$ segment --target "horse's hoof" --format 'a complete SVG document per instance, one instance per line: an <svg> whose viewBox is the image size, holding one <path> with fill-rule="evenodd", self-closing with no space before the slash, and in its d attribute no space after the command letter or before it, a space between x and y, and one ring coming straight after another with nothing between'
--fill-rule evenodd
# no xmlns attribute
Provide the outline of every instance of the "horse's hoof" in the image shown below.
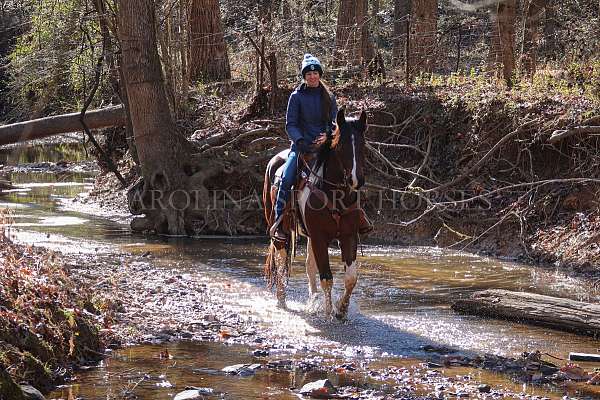
<svg viewBox="0 0 600 400"><path fill-rule="evenodd" d="M277 307L284 310L287 310L287 305L285 300L278 300Z"/></svg>
<svg viewBox="0 0 600 400"><path fill-rule="evenodd" d="M336 319L341 322L347 322L347 312L336 312L335 315Z"/></svg>
<svg viewBox="0 0 600 400"><path fill-rule="evenodd" d="M338 314L343 315L347 315L348 309L348 304L343 304L342 300L341 299L337 301L336 300L335 306L336 318Z"/></svg>

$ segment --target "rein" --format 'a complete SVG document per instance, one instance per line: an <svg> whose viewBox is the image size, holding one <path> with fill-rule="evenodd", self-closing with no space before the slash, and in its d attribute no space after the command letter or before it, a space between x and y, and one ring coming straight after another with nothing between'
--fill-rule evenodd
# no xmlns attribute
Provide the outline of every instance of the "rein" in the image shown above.
<svg viewBox="0 0 600 400"><path fill-rule="evenodd" d="M347 173L336 153L336 159L344 172L344 180L345 184L343 184L332 182L318 175L317 172L312 169L304 157L301 157L303 163L306 168L310 173L307 179L312 175L318 180L331 186L335 188L346 189L351 188L347 183Z"/></svg>
<svg viewBox="0 0 600 400"><path fill-rule="evenodd" d="M336 236L338 236L340 232L340 221L341 217L355 211L359 210L358 200L359 198L357 195L356 200L342 210L339 210L323 190L317 187L314 183L310 181L310 175L314 176L316 179L333 187L339 189L353 191L351 187L348 183L348 175L346 170L343 166L343 164L339 157L337 151L334 156L344 175L344 183L343 184L332 182L318 175L316 171L313 170L304 157L300 157L304 165L309 172L309 176L306 179L306 185L311 193L319 197L329 210L331 215L335 222L337 227L337 232Z"/></svg>

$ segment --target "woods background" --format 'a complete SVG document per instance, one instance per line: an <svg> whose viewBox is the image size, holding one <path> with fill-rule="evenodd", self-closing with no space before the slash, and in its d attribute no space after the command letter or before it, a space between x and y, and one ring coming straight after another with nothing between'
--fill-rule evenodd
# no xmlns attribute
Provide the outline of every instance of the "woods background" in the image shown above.
<svg viewBox="0 0 600 400"><path fill-rule="evenodd" d="M179 1L1 1L0 6L0 56L0 119L7 123L122 104L126 118L115 118L114 127L102 130L97 147L89 129L82 140L106 171L97 180L95 194L116 207L123 202L135 216L133 230L192 235L208 233L264 234L262 215L255 200L262 187L263 170L269 157L288 145L283 118L288 95L298 83L299 62L304 52L316 54L325 65L326 77L341 103L352 111L367 109L370 119L367 162L369 169L363 203L379 226L374 237L403 244L435 244L521 257L531 260L591 265L599 258L600 218L597 201L600 155L598 149L600 89L600 1L509 0L505 1L339 1L319 0L225 1L201 0ZM166 193L176 204L164 207L149 195L154 189ZM211 207L216 193L221 208Z"/></svg>

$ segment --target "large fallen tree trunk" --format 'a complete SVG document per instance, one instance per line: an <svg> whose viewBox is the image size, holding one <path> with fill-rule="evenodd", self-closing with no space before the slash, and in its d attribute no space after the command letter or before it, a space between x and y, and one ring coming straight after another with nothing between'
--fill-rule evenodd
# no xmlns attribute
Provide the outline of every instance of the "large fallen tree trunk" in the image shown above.
<svg viewBox="0 0 600 400"><path fill-rule="evenodd" d="M561 140L574 135L579 134L600 134L600 126L579 126L566 130L557 130L553 131L552 136L548 139L548 143L553 144Z"/></svg>
<svg viewBox="0 0 600 400"><path fill-rule="evenodd" d="M83 129L80 119L80 112L66 114L48 117L22 122L0 126L0 145L4 145L66 133L73 132L82 131ZM126 116L122 106L120 105L86 112L84 120L89 129L96 129L117 126L123 126L126 122Z"/></svg>
<svg viewBox="0 0 600 400"><path fill-rule="evenodd" d="M505 290L494 289L476 292L470 298L458 300L452 305L452 309L458 312L529 323L582 334L596 336L600 333L600 305L592 304L573 300L523 292L513 292Z"/></svg>

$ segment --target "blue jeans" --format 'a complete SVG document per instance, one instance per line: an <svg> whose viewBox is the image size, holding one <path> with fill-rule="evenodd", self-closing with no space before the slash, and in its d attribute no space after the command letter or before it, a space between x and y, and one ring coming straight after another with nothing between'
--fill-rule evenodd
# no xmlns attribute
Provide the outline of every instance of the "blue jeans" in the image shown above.
<svg viewBox="0 0 600 400"><path fill-rule="evenodd" d="M284 208L290 196L291 188L294 183L297 174L298 154L295 145L292 145L287 160L284 165L283 169L282 178L279 187L275 207L275 221L277 221L283 213Z"/></svg>

